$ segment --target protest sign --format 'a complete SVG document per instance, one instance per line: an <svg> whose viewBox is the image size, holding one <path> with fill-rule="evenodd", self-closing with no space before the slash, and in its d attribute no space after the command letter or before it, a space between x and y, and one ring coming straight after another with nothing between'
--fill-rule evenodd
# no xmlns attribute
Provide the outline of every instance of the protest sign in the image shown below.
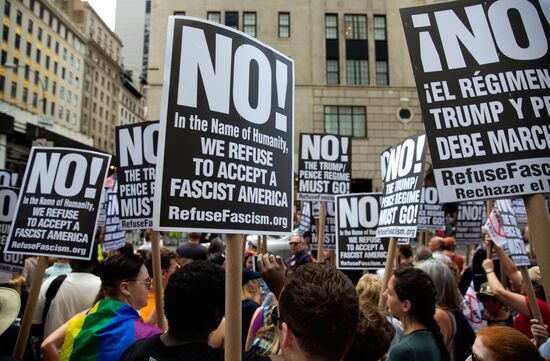
<svg viewBox="0 0 550 361"><path fill-rule="evenodd" d="M120 208L120 229L129 230L151 228L153 224L152 217L154 187L155 183L155 169L157 161L158 132L159 122L144 122L115 128L119 165L117 169L118 197Z"/></svg>
<svg viewBox="0 0 550 361"><path fill-rule="evenodd" d="M287 235L292 227L293 181L294 75L294 61L252 37L228 27L194 18L170 16L169 20L163 94L161 106L158 158L156 174L153 228L161 230L201 231L239 234L246 233Z"/></svg>
<svg viewBox="0 0 550 361"><path fill-rule="evenodd" d="M106 219L105 223L104 238L103 251L106 252L121 248L125 245L126 233L120 226L120 204L118 200L118 196L116 191L108 191L107 196Z"/></svg>
<svg viewBox="0 0 550 361"><path fill-rule="evenodd" d="M108 191L110 191L106 188L104 188L100 201L98 208L98 212L96 226L99 227L105 227L106 221L107 203Z"/></svg>
<svg viewBox="0 0 550 361"><path fill-rule="evenodd" d="M104 180L106 176L111 156L103 153L67 148L38 148L32 147L17 205L16 213L7 242L5 252L90 260L95 233L97 213Z"/></svg>
<svg viewBox="0 0 550 361"><path fill-rule="evenodd" d="M445 230L445 213L443 209L443 204L439 203L439 199L437 189L436 187L423 187L421 191L420 201L420 205L418 213L418 230Z"/></svg>
<svg viewBox="0 0 550 361"><path fill-rule="evenodd" d="M346 194L349 192L351 176L351 137L326 134L310 134L302 133L300 139L299 162L299 182L297 195L298 200L311 201L334 201L334 195L341 194Z"/></svg>
<svg viewBox="0 0 550 361"><path fill-rule="evenodd" d="M530 262L522 237L521 232L518 226L511 201L507 200L495 200L493 209L487 220L485 226L494 243L501 248L507 253L517 266L530 266Z"/></svg>
<svg viewBox="0 0 550 361"><path fill-rule="evenodd" d="M383 181L383 190L380 202L380 208L378 228L376 233L376 237L401 237L412 238L416 237L418 212L424 173L425 153L425 143L426 135L422 134L407 138L397 145L385 150L381 155L381 166Z"/></svg>
<svg viewBox="0 0 550 361"><path fill-rule="evenodd" d="M326 251L335 251L335 209L334 202L326 202L326 214L324 232L324 240L323 249ZM314 221L311 225L312 239L311 250L318 250L318 234L319 234L317 226ZM313 218L318 219L320 216L321 202L312 202L312 212Z"/></svg>
<svg viewBox="0 0 550 361"><path fill-rule="evenodd" d="M22 272L24 264L24 256L21 254L4 253L4 249L9 232L15 213L18 197L19 189L6 186L0 184L0 256L1 254L0 263L0 272L20 274Z"/></svg>
<svg viewBox="0 0 550 361"><path fill-rule="evenodd" d="M301 212L300 222L298 232L300 236L302 236L307 232L311 230L312 221L311 208L311 203L309 202L303 202L303 204Z"/></svg>
<svg viewBox="0 0 550 361"><path fill-rule="evenodd" d="M469 202L463 202L458 205L455 238L458 245L472 245L479 244L481 237L481 228L483 224L483 220L485 219L485 204L481 201L473 201Z"/></svg>
<svg viewBox="0 0 550 361"><path fill-rule="evenodd" d="M547 15L541 8L543 3L535 0L514 1L496 0L488 1L464 0L411 8L401 9L401 15L413 68L437 185L442 202L487 199L550 192L550 98L548 92L550 81L548 44L550 31Z"/></svg>
<svg viewBox="0 0 550 361"><path fill-rule="evenodd" d="M522 227L526 226L528 222L527 215L527 214L524 201L520 198L521 199L512 199L512 205L518 226Z"/></svg>
<svg viewBox="0 0 550 361"><path fill-rule="evenodd" d="M380 193L361 193L363 194L338 195L335 200L336 210L336 267L339 269L375 269L384 268L386 262L389 240L388 238L381 239L376 237L375 233L378 223L378 217Z"/></svg>
<svg viewBox="0 0 550 361"><path fill-rule="evenodd" d="M8 187L12 187L19 188L20 186L20 178L18 173L14 171L2 169L0 169L0 186Z"/></svg>

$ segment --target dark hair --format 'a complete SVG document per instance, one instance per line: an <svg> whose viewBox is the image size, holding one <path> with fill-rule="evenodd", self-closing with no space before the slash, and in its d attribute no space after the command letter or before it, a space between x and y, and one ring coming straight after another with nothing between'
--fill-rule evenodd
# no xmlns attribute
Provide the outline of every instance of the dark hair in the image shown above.
<svg viewBox="0 0 550 361"><path fill-rule="evenodd" d="M222 266L226 260L225 254L220 252L216 252L211 254L210 254L207 259L208 261L218 265Z"/></svg>
<svg viewBox="0 0 550 361"><path fill-rule="evenodd" d="M161 246L160 251L160 256L161 270L168 270L170 267L170 262L172 259L175 260L177 259L177 254L167 248ZM150 255L144 262L145 265L148 271L150 276L152 277L153 273L152 256Z"/></svg>
<svg viewBox="0 0 550 361"><path fill-rule="evenodd" d="M119 254L134 254L134 249L132 243L126 242L123 247L120 248L116 250L118 253Z"/></svg>
<svg viewBox="0 0 550 361"><path fill-rule="evenodd" d="M403 257L408 259L409 258L413 257L413 251L411 245L400 245L399 247L399 251Z"/></svg>
<svg viewBox="0 0 550 361"><path fill-rule="evenodd" d="M449 361L450 357L445 345L442 334L438 325L434 318L436 307L436 291L433 281L427 273L417 268L403 267L398 269L394 272L395 282L394 289L398 297L402 301L409 301L411 305L408 315L427 328L433 335L443 361Z"/></svg>
<svg viewBox="0 0 550 361"><path fill-rule="evenodd" d="M225 246L223 242L219 237L216 237L210 241L210 245L209 245L207 253L208 255L209 256L215 253L224 253L225 251Z"/></svg>
<svg viewBox="0 0 550 361"><path fill-rule="evenodd" d="M294 334L301 349L306 355L325 360L333 360L342 358L346 353L351 345L357 326L359 313L358 296L350 279L343 273L326 264L310 264L297 268L287 280L279 299L280 316Z"/></svg>
<svg viewBox="0 0 550 361"><path fill-rule="evenodd" d="M395 329L391 324L378 310L376 306L368 302L360 302L360 315L356 333L351 347L343 361L378 361L386 354L390 346L395 333Z"/></svg>
<svg viewBox="0 0 550 361"><path fill-rule="evenodd" d="M106 296L112 297L118 295L118 283L123 280L135 279L138 275L143 264L143 260L137 255L116 255L106 259L100 266L99 274L102 282L102 288Z"/></svg>
<svg viewBox="0 0 550 361"><path fill-rule="evenodd" d="M221 267L205 260L198 260L187 264L175 271L170 278L164 292L164 310L169 326L169 330L179 339L187 339L208 338L209 333L217 328L224 314L225 298L225 273Z"/></svg>

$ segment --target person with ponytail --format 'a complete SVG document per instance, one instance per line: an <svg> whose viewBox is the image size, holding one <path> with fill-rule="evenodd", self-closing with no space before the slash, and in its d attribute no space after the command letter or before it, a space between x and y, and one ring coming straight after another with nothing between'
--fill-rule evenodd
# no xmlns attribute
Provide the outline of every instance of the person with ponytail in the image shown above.
<svg viewBox="0 0 550 361"><path fill-rule="evenodd" d="M389 311L403 323L404 334L398 344L390 348L389 361L419 361L423 360L442 361L449 361L450 357L444 343L442 334L434 317L436 306L436 291L432 280L428 274L418 268L402 267L397 269L389 280L388 287L384 293L386 298Z"/></svg>

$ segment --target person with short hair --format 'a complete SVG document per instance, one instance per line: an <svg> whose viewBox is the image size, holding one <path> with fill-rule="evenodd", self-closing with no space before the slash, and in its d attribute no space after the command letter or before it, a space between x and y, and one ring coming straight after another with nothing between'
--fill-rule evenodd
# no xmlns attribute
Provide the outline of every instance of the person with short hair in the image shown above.
<svg viewBox="0 0 550 361"><path fill-rule="evenodd" d="M435 236L430 239L428 245L432 253L432 258L433 258L442 262L446 264L447 264L452 261L449 257L444 254L445 246L444 238L439 236Z"/></svg>
<svg viewBox="0 0 550 361"><path fill-rule="evenodd" d="M359 315L359 305L357 293L350 279L340 271L327 264L309 264L302 267L298 267L286 281L279 297L278 316L281 329L280 343L284 360L310 360L331 361L342 360L350 348L356 331ZM263 269L265 263L261 262L259 269ZM265 255L262 260L267 260Z"/></svg>
<svg viewBox="0 0 550 361"><path fill-rule="evenodd" d="M464 267L464 258L455 252L456 248L456 241L454 237L450 236L444 238L444 247L445 249L444 254L451 259L451 261L455 263L457 265L458 269L461 273Z"/></svg>
<svg viewBox="0 0 550 361"><path fill-rule="evenodd" d="M224 360L224 349L212 348L208 345L209 334L217 328L224 316L225 308L225 271L219 266L207 261L199 260L187 264L178 269L170 278L165 289L164 309L169 328L166 333L138 341L126 350L120 359L122 361L146 361L155 360L160 361L193 360ZM269 357L264 357L251 353L243 352L243 361L270 361Z"/></svg>
<svg viewBox="0 0 550 361"><path fill-rule="evenodd" d="M90 360L117 361L126 348L136 341L162 332L161 330L142 321L139 315L138 310L147 304L147 295L152 286L152 281L142 259L137 255L123 255L108 257L101 265L100 270L101 288L105 295L105 298L96 303L88 313L75 317L69 321L60 356L60 361L77 360Z"/></svg>
<svg viewBox="0 0 550 361"><path fill-rule="evenodd" d="M304 240L301 236L297 235L293 235L289 243L291 250L291 255L285 262L287 266L293 268L313 262L312 256L309 253Z"/></svg>
<svg viewBox="0 0 550 361"><path fill-rule="evenodd" d="M190 261L197 260L206 260L208 251L207 248L200 244L201 234L200 232L189 232L188 235L188 239L187 243L182 244L177 247L176 252L180 259L177 263L184 264Z"/></svg>
<svg viewBox="0 0 550 361"><path fill-rule="evenodd" d="M504 326L490 326L482 329L478 331L476 339L472 347L471 354L466 361L483 361L487 360L496 361L544 361L534 344L522 333L512 328Z"/></svg>

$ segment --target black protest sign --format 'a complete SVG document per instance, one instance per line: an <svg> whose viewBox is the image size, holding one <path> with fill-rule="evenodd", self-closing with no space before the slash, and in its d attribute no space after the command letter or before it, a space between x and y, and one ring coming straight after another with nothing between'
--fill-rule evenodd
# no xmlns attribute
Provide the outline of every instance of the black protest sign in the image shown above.
<svg viewBox="0 0 550 361"><path fill-rule="evenodd" d="M14 171L2 169L0 169L0 186L7 187L12 187L19 188L20 186L20 180L19 173Z"/></svg>
<svg viewBox="0 0 550 361"><path fill-rule="evenodd" d="M517 222L520 227L524 227L528 224L528 220L527 213L523 199L513 199L512 202L512 207L513 207L516 219Z"/></svg>
<svg viewBox="0 0 550 361"><path fill-rule="evenodd" d="M334 195L341 194L347 194L349 191L351 176L351 138L346 136L341 136L326 134L310 134L302 133L300 139L298 183L298 191L297 196L298 200L313 201L333 201Z"/></svg>
<svg viewBox="0 0 550 361"><path fill-rule="evenodd" d="M103 251L106 252L121 248L125 245L126 233L120 226L120 205L116 191L109 191L107 194L106 215L104 235Z"/></svg>
<svg viewBox="0 0 550 361"><path fill-rule="evenodd" d="M17 204L19 189L0 185L0 256L1 254L0 263L0 272L13 273L19 274L22 273L24 262L24 256L20 254L4 253L4 249L9 232L15 213Z"/></svg>
<svg viewBox="0 0 550 361"><path fill-rule="evenodd" d="M457 213L455 238L457 243L463 245L474 245L479 243L481 239L481 228L484 218L485 206L484 202L478 201L472 201L470 202L463 202L458 205Z"/></svg>
<svg viewBox="0 0 550 361"><path fill-rule="evenodd" d="M334 202L327 202L326 211L325 225L324 236L324 240L323 247L325 251L331 250L335 250L335 209ZM318 236L317 238L318 230L317 224L314 221L311 225L312 239L311 250L318 250L317 242L318 244ZM312 202L312 214L313 218L318 219L320 216L320 202Z"/></svg>
<svg viewBox="0 0 550 361"><path fill-rule="evenodd" d="M105 227L106 222L107 202L108 192L108 188L104 188L104 190L102 194L98 208L98 212L96 226L99 227Z"/></svg>
<svg viewBox="0 0 550 361"><path fill-rule="evenodd" d="M119 165L117 169L118 192L120 208L120 229L128 230L152 228L153 224L153 200L155 181L155 169L157 161L158 132L159 122L144 122L115 128Z"/></svg>
<svg viewBox="0 0 550 361"><path fill-rule="evenodd" d="M443 209L443 204L439 203L439 199L437 189L436 187L423 187L421 191L420 204L418 215L418 230L445 230L445 213Z"/></svg>
<svg viewBox="0 0 550 361"><path fill-rule="evenodd" d="M10 230L5 252L90 260L95 233L97 214L101 195L111 156L103 153L67 148L32 148L29 158L17 206L16 215Z"/></svg>
<svg viewBox="0 0 550 361"><path fill-rule="evenodd" d="M511 258L517 266L530 266L530 261L522 238L521 231L518 226L511 201L508 199L504 200L497 200L494 202L493 209L487 220L485 226L494 243L503 249Z"/></svg>
<svg viewBox="0 0 550 361"><path fill-rule="evenodd" d="M311 203L309 202L304 202L302 207L298 232L300 236L302 236L307 232L311 230L312 220L312 216Z"/></svg>
<svg viewBox="0 0 550 361"><path fill-rule="evenodd" d="M158 158L156 173L154 213L154 228L160 230L201 231L205 232L269 234L287 235L292 230L293 181L294 67L293 60L251 37L227 27L193 18L171 16L169 20L165 69L165 79L161 111Z"/></svg>
<svg viewBox="0 0 550 361"><path fill-rule="evenodd" d="M380 202L380 210L377 237L394 237L415 238L417 230L417 220L424 173L425 153L425 144L426 136L422 134L407 138L399 144L384 151L381 155L381 166L383 181L383 190Z"/></svg>
<svg viewBox="0 0 550 361"><path fill-rule="evenodd" d="M381 239L376 237L376 230L378 223L380 193L353 194L337 196L335 201L336 207L336 267L339 269L373 269L384 268L386 261L389 242L388 238Z"/></svg>
<svg viewBox="0 0 550 361"><path fill-rule="evenodd" d="M513 1L497 0L464 0L400 10L413 68L437 185L442 202L486 199L550 192L550 98L548 91L550 83L548 44L550 35L548 16L541 8L543 2L536 0Z"/></svg>

